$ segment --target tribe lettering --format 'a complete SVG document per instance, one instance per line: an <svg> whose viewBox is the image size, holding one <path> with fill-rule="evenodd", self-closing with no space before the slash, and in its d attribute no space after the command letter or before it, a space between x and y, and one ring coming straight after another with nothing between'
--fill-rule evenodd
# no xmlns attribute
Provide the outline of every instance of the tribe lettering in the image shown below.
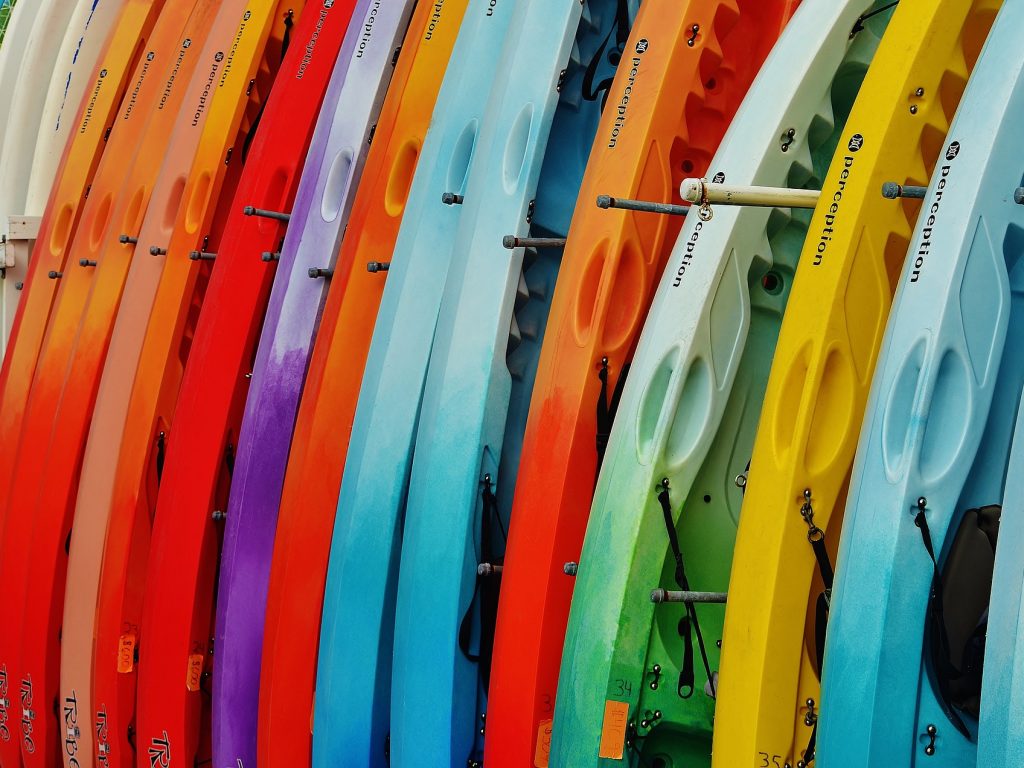
<svg viewBox="0 0 1024 768"><path fill-rule="evenodd" d="M29 754L33 754L36 748L33 739L35 717L33 687L31 675L21 680L20 693L22 711L21 726L23 750Z"/></svg>
<svg viewBox="0 0 1024 768"><path fill-rule="evenodd" d="M69 695L64 698L63 713L65 730L64 749L67 760L66 765L72 768L79 768L80 764L78 757L80 731L78 725L77 696L73 689Z"/></svg>

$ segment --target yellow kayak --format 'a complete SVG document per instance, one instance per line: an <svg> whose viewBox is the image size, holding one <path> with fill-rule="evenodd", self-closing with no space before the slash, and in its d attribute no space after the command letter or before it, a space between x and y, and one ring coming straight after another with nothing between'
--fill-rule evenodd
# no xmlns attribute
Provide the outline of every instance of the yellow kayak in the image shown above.
<svg viewBox="0 0 1024 768"><path fill-rule="evenodd" d="M713 748L713 768L805 766L813 761L819 696L819 678L832 566L842 524L843 505L870 385L892 298L921 205L915 198L888 199L882 195L883 182L926 186L971 71L1001 3L997 0L904 0L897 7L846 124L809 229L779 339L749 469L741 515L736 542L723 635Z"/></svg>

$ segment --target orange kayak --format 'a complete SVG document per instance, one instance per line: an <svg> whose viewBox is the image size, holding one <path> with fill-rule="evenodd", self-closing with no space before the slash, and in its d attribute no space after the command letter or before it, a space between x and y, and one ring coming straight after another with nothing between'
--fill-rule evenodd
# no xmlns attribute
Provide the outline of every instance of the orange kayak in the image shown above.
<svg viewBox="0 0 1024 768"><path fill-rule="evenodd" d="M245 216L246 206L273 212L290 211L327 86L352 16L355 0L310 5L293 31L293 41L250 151L262 161L246 164L220 244L174 412L173 439L169 441L153 526L141 627L149 655L161 662L142 666L139 671L137 733L142 744L161 740L195 753L209 688L202 676L211 638L216 570L221 529L212 512L226 509L228 484L256 344L274 273L274 262L261 260L261 253L277 251L287 224L270 216Z"/></svg>
<svg viewBox="0 0 1024 768"><path fill-rule="evenodd" d="M468 0L449 0L444 5L420 4L414 14L374 135L326 301L304 387L288 461L271 567L260 681L258 761L264 765L311 764L311 724L322 601L333 525L347 447L364 367L387 271L367 264L390 260L422 146Z"/></svg>
<svg viewBox="0 0 1024 768"><path fill-rule="evenodd" d="M654 281L661 275L682 223L682 218L596 207L599 194L681 204L678 189L682 178L703 175L732 118L799 0L767 4L762 0L644 0L613 84L571 224L550 312L523 445L504 566L488 700L485 758L487 767L547 765L556 689L573 584L562 568L579 557L603 447L611 427L614 405L651 300Z"/></svg>
<svg viewBox="0 0 1024 768"><path fill-rule="evenodd" d="M282 42L292 23L289 8L301 9L301 3L221 0L189 83L166 150L166 157L137 237L139 253L131 264L105 362L84 457L75 515L73 557L99 563L100 580L96 587L69 583L66 600L95 604L95 611L86 613L78 638L83 645L63 652L93 659L91 674L98 752L109 765L131 765L137 741L129 726L134 715L137 666L142 661L139 628L150 525L169 422L203 284L209 273L209 262L191 260L189 253L214 246L226 213L227 201L219 208L222 187L229 202L245 156L245 142L280 61Z"/></svg>
<svg viewBox="0 0 1024 768"><path fill-rule="evenodd" d="M5 600L0 611L0 619L6 627L22 627L33 516L23 512L32 508L34 488L14 486L15 472L26 406L54 300L57 293L84 199L106 146L106 132L115 119L138 58L138 48L148 36L164 0L133 0L125 3L114 30L92 77L95 84L78 112L77 127L66 147L43 219L23 295L17 311L9 345L0 370L0 523L4 527L0 547L0 581L6 594L22 598ZM19 765L21 743L27 754L51 745L51 739L40 740L29 715L39 709L31 679L20 697L23 722L13 729L8 708L16 688L21 694L20 632L0 632L0 764ZM50 567L47 578L63 577ZM49 703L38 711L52 712ZM56 761L56 737L51 754ZM23 510L22 514L6 514L11 510ZM28 493L26 498L19 497L18 490Z"/></svg>

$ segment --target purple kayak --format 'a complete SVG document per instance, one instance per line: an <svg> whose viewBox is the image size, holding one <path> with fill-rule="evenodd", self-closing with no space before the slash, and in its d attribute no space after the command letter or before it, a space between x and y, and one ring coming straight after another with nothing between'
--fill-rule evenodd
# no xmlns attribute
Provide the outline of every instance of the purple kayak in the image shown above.
<svg viewBox="0 0 1024 768"><path fill-rule="evenodd" d="M323 104L299 186L268 307L243 420L229 501L219 578L215 641L218 662L214 668L213 711L213 763L219 766L256 765L259 679L267 593L278 511L295 418L331 271L342 239L375 124L392 76L396 54L403 41L415 0L360 0L355 10Z"/></svg>

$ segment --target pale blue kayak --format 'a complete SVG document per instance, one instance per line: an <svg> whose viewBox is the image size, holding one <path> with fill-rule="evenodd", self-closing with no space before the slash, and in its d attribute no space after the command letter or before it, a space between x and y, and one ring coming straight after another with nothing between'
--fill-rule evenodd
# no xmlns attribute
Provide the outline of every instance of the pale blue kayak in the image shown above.
<svg viewBox="0 0 1024 768"><path fill-rule="evenodd" d="M989 745L978 750L979 700L1013 717L1020 745L1020 709L1011 709L1012 665L990 647L982 689L982 668L995 539L1007 482L1008 461L1024 376L1024 207L1013 202L1024 173L1024 60L1019 55L1020 30L1024 28L1024 2L1007 2L1002 8L965 92L925 196L889 320L858 449L842 533L823 670L818 768L867 768L871 766L1020 766L1020 746L1009 749L1004 718L983 719ZM1004 594L993 608L1019 611L1021 570L1017 566L1016 597ZM1019 495L1011 500L1010 513L1019 505ZM1019 539L1011 544L1019 561Z"/></svg>
<svg viewBox="0 0 1024 768"><path fill-rule="evenodd" d="M315 766L357 765L386 766L389 754L392 636L404 503L423 382L458 223L465 206L442 202L443 194L464 195L478 131L495 79L513 3L470 0L420 156L394 252L366 366L343 478L326 584L318 666L313 746Z"/></svg>
<svg viewBox="0 0 1024 768"><path fill-rule="evenodd" d="M638 4L612 0L591 0L587 3L542 1L516 5L495 88L482 126L430 358L410 482L397 599L392 697L392 764L403 768L423 765L424 753L432 766L462 767L481 759L486 711L486 692L500 578L495 571L502 558L525 423L548 311L561 258L561 247L505 249L503 237L565 238L599 121L605 84L610 84Z"/></svg>

